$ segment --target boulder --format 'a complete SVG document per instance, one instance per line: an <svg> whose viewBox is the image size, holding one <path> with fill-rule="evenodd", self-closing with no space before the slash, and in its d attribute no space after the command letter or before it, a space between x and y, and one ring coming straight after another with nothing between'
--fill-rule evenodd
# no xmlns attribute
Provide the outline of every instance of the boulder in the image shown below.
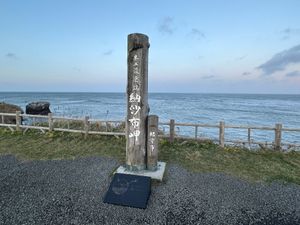
<svg viewBox="0 0 300 225"><path fill-rule="evenodd" d="M16 113L16 111L20 111L23 115L24 112L20 107L16 105L10 104L4 102L0 102L0 112L3 113ZM16 117L14 116L0 116L0 121L1 123L10 124L16 124Z"/></svg>
<svg viewBox="0 0 300 225"><path fill-rule="evenodd" d="M50 103L48 102L33 102L26 105L26 114L39 115L49 115L47 114L52 112L50 110L49 106L50 108Z"/></svg>

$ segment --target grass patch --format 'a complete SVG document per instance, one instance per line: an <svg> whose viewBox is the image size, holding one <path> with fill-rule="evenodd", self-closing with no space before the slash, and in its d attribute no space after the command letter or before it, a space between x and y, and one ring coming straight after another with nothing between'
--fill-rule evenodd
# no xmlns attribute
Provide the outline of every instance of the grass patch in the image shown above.
<svg viewBox="0 0 300 225"><path fill-rule="evenodd" d="M125 134L125 122L110 122L92 121L94 122L89 122L89 131L112 132L124 132ZM56 128L72 129L77 130L84 130L84 122L79 120L77 121L58 120L53 122L53 127ZM41 122L34 122L33 120L32 125L37 126L43 127L47 127L49 126L47 121Z"/></svg>
<svg viewBox="0 0 300 225"><path fill-rule="evenodd" d="M224 149L215 144L210 142L183 141L177 141L171 144L166 141L162 141L160 147L160 155L163 160L169 161L181 164L185 167L196 172L221 172L239 177L245 179L255 181L264 181L268 182L275 181L289 182L300 184L300 152L288 152L290 153L277 152L270 150L250 151L246 149L235 147L230 147L226 146Z"/></svg>
<svg viewBox="0 0 300 225"><path fill-rule="evenodd" d="M91 135L85 140L83 134L79 134L59 132L48 132L44 134L38 131L32 130L28 130L25 135L21 132L12 132L8 130L0 129L0 154L12 154L23 159L40 159L44 160L49 159L65 159L90 156L94 155L114 157L122 161L125 159L124 149L125 145L125 138L123 137L116 138L116 137L97 135Z"/></svg>
<svg viewBox="0 0 300 225"><path fill-rule="evenodd" d="M197 172L220 172L228 174L252 181L266 181L264 182L279 181L300 184L300 152L291 152L287 153L277 152L271 150L255 151L234 147L226 147L223 149L211 142L183 141L176 141L171 144L166 140L160 140L159 145L159 160L175 163L179 164L192 171ZM90 156L106 156L116 158L121 162L125 162L125 147L126 141L124 137L120 137L96 135L89 135L86 140L82 134L78 134L59 132L49 132L44 134L37 131L30 130L25 133L19 132L12 133L10 130L0 128L0 154L12 154L23 159L65 159Z"/></svg>

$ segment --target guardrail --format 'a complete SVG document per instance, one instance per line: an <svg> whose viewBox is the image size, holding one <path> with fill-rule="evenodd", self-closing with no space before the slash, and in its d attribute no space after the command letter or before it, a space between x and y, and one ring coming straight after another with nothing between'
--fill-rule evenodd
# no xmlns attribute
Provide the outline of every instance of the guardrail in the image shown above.
<svg viewBox="0 0 300 225"><path fill-rule="evenodd" d="M20 131L23 127L25 132L29 129L37 129L43 131L41 132L48 131L57 131L78 133L82 133L86 136L89 134L112 135L117 136L125 136L125 132L113 132L114 128L124 123L124 121L103 121L99 120L91 119L87 116L81 119L77 118L73 118L53 116L53 114L49 112L48 116L40 115L36 115L22 114L19 112L14 113L0 113L1 118L0 121L0 126L10 128L12 131L14 127L16 131ZM33 118L33 121L32 125L25 125L20 122L25 118ZM15 124L11 124L5 123L6 116L11 118L15 119ZM72 127L72 122L77 124L76 128ZM36 119L41 119L41 121L36 122Z"/></svg>
<svg viewBox="0 0 300 225"><path fill-rule="evenodd" d="M227 125L224 121L220 121L219 124L205 124L183 123L175 123L175 120L171 119L170 122L164 123L159 123L159 125L164 126L169 126L169 135L167 136L172 143L176 138L180 139L181 138L185 138L187 137L176 135L175 127L194 127L194 136L189 138L195 139L206 140L210 140L212 139L199 137L198 132L199 128L216 128L219 132L218 139L213 141L217 141L221 147L225 147L225 143L230 143L241 144L251 146L251 144L255 144L260 146L262 148L269 146L273 146L275 150L281 150L283 146L287 146L288 149L293 147L300 148L300 138L297 143L282 142L282 133L287 131L290 132L300 132L300 128L283 128L282 124L278 123L273 127L262 126L236 125ZM261 130L274 131L274 142L263 142L255 141L251 138L251 134L253 130ZM247 140L233 140L225 139L225 129L242 129L246 130L247 134Z"/></svg>
<svg viewBox="0 0 300 225"><path fill-rule="evenodd" d="M287 131L290 132L300 132L300 129L296 128L283 128L282 124L277 124L273 127L259 126L231 125L227 125L224 121L220 121L219 124L205 124L183 123L176 123L172 118L169 122L160 122L159 126L169 126L169 132L158 135L161 137L168 138L171 143L176 139L213 140L212 139L199 136L199 128L214 128L218 130L218 139L214 139L213 141L217 142L221 147L225 147L225 143L231 143L251 146L253 144L257 145L263 148L270 146L277 150L282 150L282 146L287 146L287 149L300 147L300 143L294 143L282 142L282 133ZM107 121L95 119L91 119L87 116L83 118L72 118L53 116L52 112L47 115L48 116L38 115L21 114L19 111L15 113L0 113L0 127L7 127L12 130L21 131L23 128L25 133L29 129L38 129L43 132L48 131L57 131L79 133L83 133L85 137L89 134L109 135L120 136L125 136L125 121L115 120ZM274 131L274 142L262 142L251 140L251 134L253 130L261 130ZM247 133L247 140L233 140L225 139L225 129L244 129ZM175 133L175 127L194 127L194 136L181 136ZM22 118L33 118L33 123L29 125L22 124ZM15 123L11 124L5 123L5 118L8 117L15 119ZM36 122L36 119L42 119L44 122ZM78 123L74 128L71 123Z"/></svg>

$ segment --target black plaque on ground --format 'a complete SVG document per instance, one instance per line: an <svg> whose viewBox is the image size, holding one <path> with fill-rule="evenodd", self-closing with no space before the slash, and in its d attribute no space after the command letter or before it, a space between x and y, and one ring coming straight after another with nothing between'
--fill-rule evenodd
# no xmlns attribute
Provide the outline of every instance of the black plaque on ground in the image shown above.
<svg viewBox="0 0 300 225"><path fill-rule="evenodd" d="M144 176L140 176L116 173L114 176L109 188L104 198L104 203L108 203L113 204L145 209L147 207L147 203L151 192L151 178Z"/></svg>

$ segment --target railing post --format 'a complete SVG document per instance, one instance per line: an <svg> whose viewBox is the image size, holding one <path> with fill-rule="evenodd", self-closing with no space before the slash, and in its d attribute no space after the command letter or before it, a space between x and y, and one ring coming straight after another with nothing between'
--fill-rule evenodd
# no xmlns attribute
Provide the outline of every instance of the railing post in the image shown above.
<svg viewBox="0 0 300 225"><path fill-rule="evenodd" d="M250 149L251 147L251 128L248 128L248 145Z"/></svg>
<svg viewBox="0 0 300 225"><path fill-rule="evenodd" d="M89 117L87 116L85 116L84 120L84 124L85 138L87 138L89 130Z"/></svg>
<svg viewBox="0 0 300 225"><path fill-rule="evenodd" d="M219 145L223 148L225 144L225 123L224 121L220 121L219 130Z"/></svg>
<svg viewBox="0 0 300 225"><path fill-rule="evenodd" d="M20 114L22 113L20 111L16 111L16 131L20 131L21 119Z"/></svg>
<svg viewBox="0 0 300 225"><path fill-rule="evenodd" d="M53 124L52 113L48 113L48 120L49 130L50 132L53 131Z"/></svg>
<svg viewBox="0 0 300 225"><path fill-rule="evenodd" d="M147 119L147 170L149 170L153 171L157 170L158 152L158 119L159 119L157 115L149 115Z"/></svg>
<svg viewBox="0 0 300 225"><path fill-rule="evenodd" d="M276 124L275 127L275 142L274 142L275 144L274 148L276 151L280 151L281 149L281 145L282 129L282 124Z"/></svg>
<svg viewBox="0 0 300 225"><path fill-rule="evenodd" d="M197 139L198 135L198 126L195 126L195 139Z"/></svg>
<svg viewBox="0 0 300 225"><path fill-rule="evenodd" d="M4 115L2 115L1 118L1 123L4 124Z"/></svg>
<svg viewBox="0 0 300 225"><path fill-rule="evenodd" d="M170 121L170 135L169 139L170 143L173 143L175 138L175 121L176 120L172 119Z"/></svg>

